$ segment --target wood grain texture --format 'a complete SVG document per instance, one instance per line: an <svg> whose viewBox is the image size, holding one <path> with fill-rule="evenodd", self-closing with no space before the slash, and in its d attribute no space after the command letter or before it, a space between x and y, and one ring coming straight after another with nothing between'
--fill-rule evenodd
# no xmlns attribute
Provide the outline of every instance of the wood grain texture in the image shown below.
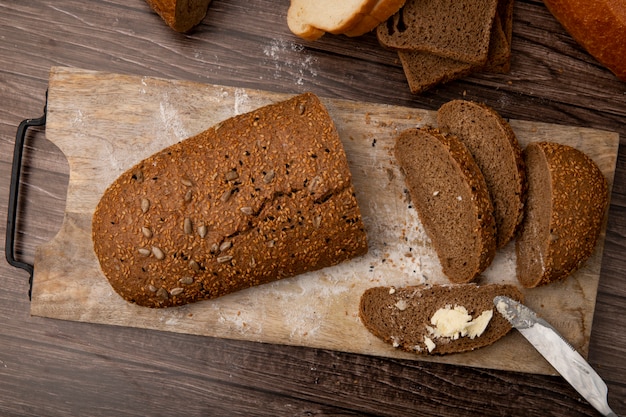
<svg viewBox="0 0 626 417"><path fill-rule="evenodd" d="M204 22L188 35L175 34L143 1L8 0L0 4L0 182L0 212L6 212L10 164L16 127L23 118L41 116L50 67L60 65L133 75L143 75L288 93L310 90L321 96L434 110L450 99L462 97L486 102L508 118L609 130L619 133L622 144L626 137L626 86L595 61L567 35L539 0L518 0L515 4L512 71L505 75L477 75L434 89L421 96L411 96L395 54L379 47L371 35L353 39L327 36L311 44L292 37L284 22L288 2L264 0L213 0ZM305 415L544 416L596 416L596 412L560 378L352 354L332 351L31 317L26 273L1 262L0 318L0 414L4 416L79 415L179 415L182 406L191 415ZM624 310L626 306L626 153L619 151L589 351L590 362L608 383L610 405L619 414L626 415L626 342ZM18 257L33 263L36 247L48 242L62 225L70 166L59 149L46 140L43 131L32 131L27 140L18 227Z"/></svg>

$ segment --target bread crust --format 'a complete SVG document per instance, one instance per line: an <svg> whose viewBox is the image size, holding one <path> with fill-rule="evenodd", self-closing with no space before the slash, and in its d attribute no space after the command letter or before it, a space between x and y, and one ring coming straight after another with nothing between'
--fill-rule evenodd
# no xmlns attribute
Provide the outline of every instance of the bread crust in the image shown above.
<svg viewBox="0 0 626 417"><path fill-rule="evenodd" d="M607 180L593 160L582 152L570 146L548 142L535 142L528 145L524 151L529 181L527 208L520 235L516 242L518 280L525 287L530 288L544 285L564 279L580 268L594 251L604 222L609 198ZM549 183L544 184L546 177Z"/></svg>
<svg viewBox="0 0 626 417"><path fill-rule="evenodd" d="M626 3L621 0L597 0L592 2L584 0L545 0L544 2L549 10L572 37L603 65L615 74L621 80L626 81L626 43L623 38L626 31Z"/></svg>
<svg viewBox="0 0 626 417"><path fill-rule="evenodd" d="M367 241L344 150L332 120L321 102L312 94L306 93L285 101L228 119L197 135L164 149L135 165L115 180L104 193L94 213L92 227L94 249L103 272L116 292L129 302L148 307L170 307L217 297L246 288L333 265L367 252Z"/></svg>

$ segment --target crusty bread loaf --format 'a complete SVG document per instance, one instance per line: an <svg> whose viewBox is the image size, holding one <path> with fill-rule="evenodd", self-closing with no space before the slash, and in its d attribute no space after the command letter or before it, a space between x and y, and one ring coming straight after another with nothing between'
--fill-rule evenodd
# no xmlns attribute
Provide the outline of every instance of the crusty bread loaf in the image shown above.
<svg viewBox="0 0 626 417"><path fill-rule="evenodd" d="M550 11L575 40L602 64L622 80L626 82L626 42L623 37L626 32L626 3L622 0L598 0L594 1L578 0L545 0L544 2Z"/></svg>
<svg viewBox="0 0 626 417"><path fill-rule="evenodd" d="M377 35L380 44L390 49L428 52L441 56L477 65L483 65L487 60L491 35L491 30L496 13L498 0L407 0L404 6L385 23L378 26Z"/></svg>
<svg viewBox="0 0 626 417"><path fill-rule="evenodd" d="M608 203L608 187L606 179L596 164L584 153L574 148L561 144L546 142L529 143L524 152L527 170L528 188L527 208L520 235L516 242L517 264L517 276L521 284L526 287L535 287L565 278L582 266L594 251L605 216Z"/></svg>
<svg viewBox="0 0 626 417"><path fill-rule="evenodd" d="M287 21L289 29L296 35L307 40L316 40L322 36L327 32L333 34L340 34L350 30L359 23L364 16L369 14L376 4L378 0L344 0L340 1L328 0L308 1L310 0L292 0L287 15Z"/></svg>
<svg viewBox="0 0 626 417"><path fill-rule="evenodd" d="M146 0L152 9L159 14L164 21L174 30L180 32L187 32L203 20L206 14L208 6L211 0Z"/></svg>
<svg viewBox="0 0 626 417"><path fill-rule="evenodd" d="M442 266L443 272L452 282L461 283L472 281L491 263L495 254L495 224L492 205L484 178L467 148L455 136L442 134L436 129L429 127L423 127L419 129L406 129L396 138L395 156L404 174L411 198L426 231L432 242Z"/></svg>
<svg viewBox="0 0 626 417"><path fill-rule="evenodd" d="M143 306L156 307L174 306L217 297L245 288L333 265L367 252L367 242L344 151L333 122L323 105L313 94L306 93L282 102L228 119L195 136L173 145L142 161L124 173L106 190L94 213L92 232L95 251L103 272L115 290L127 301Z"/></svg>
<svg viewBox="0 0 626 417"><path fill-rule="evenodd" d="M492 284L479 286L472 284L455 285L411 286L402 288L386 287L376 287L366 290L360 299L359 316L364 326L373 334L396 348L419 354L447 354L469 351L492 344L508 333L511 327L508 321L494 309L493 299L500 294L523 302L523 296L515 286ZM437 332L436 320L432 318L439 309L462 307L466 309L470 320L474 320L484 312L489 311L493 314L482 334L473 338L459 334L457 338L444 336Z"/></svg>
<svg viewBox="0 0 626 417"><path fill-rule="evenodd" d="M515 235L522 220L526 193L526 183L525 166L522 155L522 151L511 127L496 111L484 104L461 100L453 100L442 105L438 111L437 118L438 126L442 131L455 135L466 145L484 176L494 208L497 233L497 249L505 246Z"/></svg>

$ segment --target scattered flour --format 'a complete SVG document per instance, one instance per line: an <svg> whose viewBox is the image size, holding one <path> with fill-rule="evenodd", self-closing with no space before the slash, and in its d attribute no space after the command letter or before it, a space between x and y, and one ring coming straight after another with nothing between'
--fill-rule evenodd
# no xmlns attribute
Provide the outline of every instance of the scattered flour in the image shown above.
<svg viewBox="0 0 626 417"><path fill-rule="evenodd" d="M268 58L265 63L268 64L273 64L274 68L273 79L282 79L286 77L285 72L294 78L295 85L303 85L306 77L310 76L317 77L316 60L312 55L306 53L304 46L290 41L278 39L273 39L263 50L264 55Z"/></svg>

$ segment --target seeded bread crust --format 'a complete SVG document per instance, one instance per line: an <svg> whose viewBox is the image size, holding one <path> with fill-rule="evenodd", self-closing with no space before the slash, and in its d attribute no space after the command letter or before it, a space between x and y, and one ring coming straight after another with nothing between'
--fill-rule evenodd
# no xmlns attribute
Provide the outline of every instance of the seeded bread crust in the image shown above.
<svg viewBox="0 0 626 417"><path fill-rule="evenodd" d="M494 309L493 298L502 295L523 302L523 295L514 285L489 284L480 286L472 284L455 285L411 286L402 288L384 287L376 287L366 290L360 299L359 314L362 323L372 334L398 349L418 354L429 355L441 355L469 351L493 344L511 330L511 324ZM484 311L493 310L493 316L484 333L476 338L462 337L454 340L450 338L433 336L428 327L432 327L430 320L436 311L447 306L463 306L474 319ZM425 341L426 336L435 343L435 347L430 353Z"/></svg>
<svg viewBox="0 0 626 417"><path fill-rule="evenodd" d="M594 251L606 213L609 198L607 180L598 167L588 156L575 148L560 144L548 142L535 142L529 144L524 151L528 180L528 195L526 212L522 225L521 233L516 242L517 264L517 278L524 287L530 288L540 286L563 279L580 268Z"/></svg>
<svg viewBox="0 0 626 417"><path fill-rule="evenodd" d="M495 255L496 238L495 223L492 205L484 178L469 151L457 137L445 134L434 128L426 126L419 129L406 129L396 138L395 149L395 156L404 174L409 193L425 229L432 242L442 266L443 273L454 283L463 283L472 281L491 263Z"/></svg>
<svg viewBox="0 0 626 417"><path fill-rule="evenodd" d="M522 221L526 196L526 171L521 148L511 127L495 110L485 104L461 100L453 100L442 105L438 111L437 118L439 128L443 131L455 135L466 145L484 176L494 208L497 234L497 248L501 248L514 238Z"/></svg>
<svg viewBox="0 0 626 417"><path fill-rule="evenodd" d="M491 31L497 8L498 0L407 0L404 6L385 23L378 26L377 35L380 44L390 49L428 52L441 56L477 65L483 65L487 60L491 35Z"/></svg>
<svg viewBox="0 0 626 417"><path fill-rule="evenodd" d="M333 265L367 252L366 235L355 196L344 150L332 120L316 96L306 93L285 101L228 119L195 136L173 145L142 161L121 175L105 192L94 213L92 232L94 248L103 272L116 292L129 302L148 307L175 306L217 297L242 289Z"/></svg>

